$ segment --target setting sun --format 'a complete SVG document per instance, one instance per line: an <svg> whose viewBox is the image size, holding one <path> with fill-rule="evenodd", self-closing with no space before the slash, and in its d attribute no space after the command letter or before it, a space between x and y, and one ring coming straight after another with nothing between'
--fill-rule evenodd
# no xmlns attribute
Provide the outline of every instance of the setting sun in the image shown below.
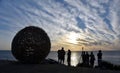
<svg viewBox="0 0 120 73"><path fill-rule="evenodd" d="M77 40L79 37L79 35L73 32L71 32L68 36L68 42L74 44L78 44Z"/></svg>

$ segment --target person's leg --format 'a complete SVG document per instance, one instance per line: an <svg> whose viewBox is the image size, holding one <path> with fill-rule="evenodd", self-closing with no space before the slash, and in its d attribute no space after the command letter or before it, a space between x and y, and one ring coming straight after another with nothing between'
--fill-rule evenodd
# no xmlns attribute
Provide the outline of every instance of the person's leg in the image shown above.
<svg viewBox="0 0 120 73"><path fill-rule="evenodd" d="M92 67L92 62L90 60L90 67Z"/></svg>
<svg viewBox="0 0 120 73"><path fill-rule="evenodd" d="M60 65L62 63L62 59L60 59Z"/></svg>
<svg viewBox="0 0 120 73"><path fill-rule="evenodd" d="M99 63L100 69L102 66L102 60L100 58Z"/></svg>
<svg viewBox="0 0 120 73"><path fill-rule="evenodd" d="M71 61L69 61L69 66L71 66Z"/></svg>
<svg viewBox="0 0 120 73"><path fill-rule="evenodd" d="M98 61L98 68L100 66L99 59Z"/></svg>
<svg viewBox="0 0 120 73"><path fill-rule="evenodd" d="M61 60L61 65L62 63L62 58Z"/></svg>
<svg viewBox="0 0 120 73"><path fill-rule="evenodd" d="M70 66L70 62L68 62L68 66Z"/></svg>
<svg viewBox="0 0 120 73"><path fill-rule="evenodd" d="M98 66L101 67L101 60L99 58L98 62Z"/></svg>
<svg viewBox="0 0 120 73"><path fill-rule="evenodd" d="M93 69L94 63L93 61L91 65L92 67Z"/></svg>
<svg viewBox="0 0 120 73"><path fill-rule="evenodd" d="M60 63L59 56L58 58L58 63Z"/></svg>

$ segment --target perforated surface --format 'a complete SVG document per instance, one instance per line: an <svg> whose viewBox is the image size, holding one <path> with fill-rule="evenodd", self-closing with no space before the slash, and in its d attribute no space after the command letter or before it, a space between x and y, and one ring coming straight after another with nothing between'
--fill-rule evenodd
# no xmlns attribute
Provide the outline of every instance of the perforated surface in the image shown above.
<svg viewBox="0 0 120 73"><path fill-rule="evenodd" d="M28 26L30 27L27 27L18 32L15 36L12 42L12 53L16 59L20 61L20 62L27 63L38 63L42 61L48 54L50 50L51 46L50 40L48 36L44 30L40 28L32 26Z"/></svg>

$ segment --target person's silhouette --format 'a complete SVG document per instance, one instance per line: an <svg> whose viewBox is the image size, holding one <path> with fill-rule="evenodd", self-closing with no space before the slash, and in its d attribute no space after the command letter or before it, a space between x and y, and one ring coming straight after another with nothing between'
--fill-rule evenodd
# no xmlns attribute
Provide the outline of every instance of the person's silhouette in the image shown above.
<svg viewBox="0 0 120 73"><path fill-rule="evenodd" d="M82 51L81 58L82 56L82 64L85 65L85 51Z"/></svg>
<svg viewBox="0 0 120 73"><path fill-rule="evenodd" d="M88 52L86 52L85 56L86 60L85 58L85 63L88 68L89 64L89 56Z"/></svg>
<svg viewBox="0 0 120 73"><path fill-rule="evenodd" d="M69 49L67 55L67 60L68 66L71 66L71 51Z"/></svg>
<svg viewBox="0 0 120 73"><path fill-rule="evenodd" d="M61 52L61 56L62 64L64 64L65 56L64 46L63 48L62 46Z"/></svg>
<svg viewBox="0 0 120 73"><path fill-rule="evenodd" d="M102 52L103 51L99 50L97 55L98 61L98 66L101 67L102 57Z"/></svg>
<svg viewBox="0 0 120 73"><path fill-rule="evenodd" d="M59 50L57 51L58 55L58 63L61 63L61 51Z"/></svg>
<svg viewBox="0 0 120 73"><path fill-rule="evenodd" d="M90 66L93 67L94 67L95 56L94 56L93 52L91 52L90 57Z"/></svg>

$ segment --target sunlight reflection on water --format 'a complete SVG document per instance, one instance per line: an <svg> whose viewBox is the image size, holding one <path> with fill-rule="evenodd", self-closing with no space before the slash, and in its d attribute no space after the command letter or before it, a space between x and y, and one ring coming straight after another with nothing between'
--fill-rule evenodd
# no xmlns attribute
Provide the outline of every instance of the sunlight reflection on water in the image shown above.
<svg viewBox="0 0 120 73"><path fill-rule="evenodd" d="M73 52L71 55L71 65L76 66L79 61L79 59L80 57L78 53Z"/></svg>

